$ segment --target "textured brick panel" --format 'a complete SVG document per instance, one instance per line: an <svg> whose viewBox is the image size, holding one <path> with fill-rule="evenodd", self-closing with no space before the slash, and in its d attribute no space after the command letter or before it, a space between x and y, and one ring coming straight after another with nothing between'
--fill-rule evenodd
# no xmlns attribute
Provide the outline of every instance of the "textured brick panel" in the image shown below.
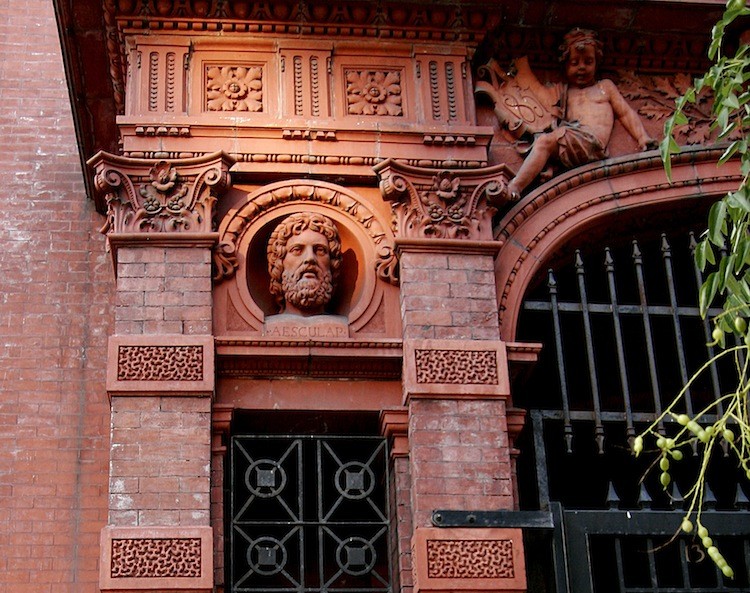
<svg viewBox="0 0 750 593"><path fill-rule="evenodd" d="M187 578L195 578L201 576L201 538L130 538L128 539L113 539L111 543L111 564L110 573L112 578L178 577Z"/></svg>
<svg viewBox="0 0 750 593"><path fill-rule="evenodd" d="M167 335L114 335L109 339L109 362L107 372L107 389L110 395L153 395L157 394L174 395L210 395L214 388L214 368L213 339L209 336Z"/></svg>
<svg viewBox="0 0 750 593"><path fill-rule="evenodd" d="M521 529L479 528L421 528L415 529L412 541L415 575L415 593L459 592L486 592L491 591L526 592L525 564Z"/></svg>
<svg viewBox="0 0 750 593"><path fill-rule="evenodd" d="M118 349L117 369L118 381L203 381L203 346L129 346L121 345Z"/></svg>
<svg viewBox="0 0 750 593"><path fill-rule="evenodd" d="M509 396L510 390L507 357L505 343L495 340L413 339L405 339L403 343L403 372L405 400L416 397L487 398L503 399Z"/></svg>
<svg viewBox="0 0 750 593"><path fill-rule="evenodd" d="M512 579L515 575L515 568L513 556L513 541L509 539L500 540L467 541L466 540L427 540L427 573L429 578L500 579Z"/></svg>
<svg viewBox="0 0 750 593"><path fill-rule="evenodd" d="M196 593L206 593L212 590L213 568L213 531L211 527L160 526L156 527L111 527L102 530L101 537L100 587L102 591L190 591Z"/></svg>
<svg viewBox="0 0 750 593"><path fill-rule="evenodd" d="M498 385L497 352L494 350L427 350L415 349L416 375L417 382L424 384L431 383L493 385Z"/></svg>

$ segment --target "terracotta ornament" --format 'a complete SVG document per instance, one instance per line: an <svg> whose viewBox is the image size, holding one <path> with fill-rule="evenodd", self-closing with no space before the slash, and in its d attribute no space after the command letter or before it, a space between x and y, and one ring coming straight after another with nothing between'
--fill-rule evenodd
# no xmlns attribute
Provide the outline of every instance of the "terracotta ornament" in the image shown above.
<svg viewBox="0 0 750 593"><path fill-rule="evenodd" d="M328 217L314 213L296 213L285 218L274 230L269 240L267 248L268 268L271 277L270 290L280 308L280 313L304 316L321 315L332 298L342 260L341 243L336 225Z"/></svg>
<svg viewBox="0 0 750 593"><path fill-rule="evenodd" d="M619 119L625 129L637 142L641 151L656 147L656 141L648 135L637 113L631 108L613 82L608 79L596 80L596 67L602 56L602 45L593 31L575 28L567 34L561 47L566 83L561 85L557 107L557 120L553 122L552 129L536 136L529 154L508 187L512 199L519 199L521 193L546 166L550 159L555 158L567 169L605 158L615 119Z"/></svg>

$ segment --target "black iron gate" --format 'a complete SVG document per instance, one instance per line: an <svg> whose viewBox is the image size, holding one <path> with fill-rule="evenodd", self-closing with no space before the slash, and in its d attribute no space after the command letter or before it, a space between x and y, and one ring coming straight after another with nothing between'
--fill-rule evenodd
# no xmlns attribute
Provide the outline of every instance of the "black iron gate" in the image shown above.
<svg viewBox="0 0 750 593"><path fill-rule="evenodd" d="M691 375L711 355L709 322L700 318L696 303L701 278L692 261L693 236L671 241L663 234L644 239L627 241L596 252L590 248L572 251L570 262L546 273L526 298L517 339L545 344L538 367L514 386L514 404L530 411L520 444L519 485L524 514L486 516L486 523L527 526L532 540L546 549L528 547L531 589L561 593L673 593L679 591L750 591L750 517L743 485L747 483L730 457L718 451L708 478L709 488L704 522L735 572L735 579L726 579L708 558L698 538L676 534L684 509L682 495L690 488L698 457L688 448L685 462L673 468L674 482L666 492L658 482L658 471L645 478L649 463L630 454L631 439L662 411ZM736 377L731 364L714 368L693 386L682 411L692 414L732 387ZM658 427L665 435L674 429L668 420Z"/></svg>
<svg viewBox="0 0 750 593"><path fill-rule="evenodd" d="M273 436L234 436L232 440L229 526L230 588L231 592L357 592L386 593L390 591L386 446L383 438L353 437Z"/></svg>

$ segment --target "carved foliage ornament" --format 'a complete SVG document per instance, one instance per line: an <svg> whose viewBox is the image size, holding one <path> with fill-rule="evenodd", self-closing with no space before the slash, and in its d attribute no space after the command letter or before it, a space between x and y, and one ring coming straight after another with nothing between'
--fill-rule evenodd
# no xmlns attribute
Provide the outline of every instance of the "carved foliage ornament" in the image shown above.
<svg viewBox="0 0 750 593"><path fill-rule="evenodd" d="M263 108L262 100L263 94L262 71L261 67L227 66L212 66L207 68L206 99L206 109L210 111L238 111L261 112Z"/></svg>
<svg viewBox="0 0 750 593"><path fill-rule="evenodd" d="M382 226L374 212L364 203L328 184L308 184L297 183L289 185L281 185L256 196L236 212L221 231L219 247L215 252L214 259L216 274L214 279L219 281L232 275L237 267L235 253L241 237L255 219L273 208L296 201L312 202L330 206L346 214L360 225L370 237L375 247L377 257L375 269L378 278L394 285L398 285L398 260L390 240L390 236ZM217 256L222 260L217 262Z"/></svg>
<svg viewBox="0 0 750 593"><path fill-rule="evenodd" d="M492 218L500 204L507 200L507 190L508 170L502 165L477 171L462 171L460 175L456 171L423 169L400 164L389 159L375 168L380 178L380 187L385 199L392 203L400 236L408 238L432 238L447 239L492 240Z"/></svg>
<svg viewBox="0 0 750 593"><path fill-rule="evenodd" d="M673 76L640 76L631 71L620 71L618 86L625 97L630 100L644 102L638 111L644 117L657 121L662 121L671 116L674 111L675 101L692 86L692 79L689 75L681 73ZM688 122L675 127L676 137L686 144L690 145L707 143L711 137L712 107L710 93L704 90L696 96L695 102L685 104L684 111L688 118ZM730 140L738 138L741 130L737 130L728 136Z"/></svg>
<svg viewBox="0 0 750 593"><path fill-rule="evenodd" d="M132 159L100 153L88 162L96 170L95 187L107 204L107 221L102 229L102 233L165 232L211 232L213 228L214 205L218 197L229 185L228 170L232 163L223 153L179 161L150 161L142 159Z"/></svg>

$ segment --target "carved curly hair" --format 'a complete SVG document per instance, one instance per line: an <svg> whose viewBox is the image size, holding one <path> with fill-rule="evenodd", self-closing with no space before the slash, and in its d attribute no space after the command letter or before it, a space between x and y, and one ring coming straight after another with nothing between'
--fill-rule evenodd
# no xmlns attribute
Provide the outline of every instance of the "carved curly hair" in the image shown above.
<svg viewBox="0 0 750 593"><path fill-rule="evenodd" d="M272 233L268 242L267 249L268 270L270 277L270 291L279 306L283 306L285 300L282 285L283 261L287 253L287 243L292 236L298 235L308 229L320 233L325 236L328 242L332 282L335 284L343 259L341 251L341 243L337 227L333 221L324 215L313 213L296 213L287 217L279 223Z"/></svg>
<svg viewBox="0 0 750 593"><path fill-rule="evenodd" d="M602 42L598 40L596 32L586 29L574 28L564 36L563 43L559 48L561 52L560 61L564 63L569 59L571 50L575 48L581 49L587 45L593 45L596 59L598 63L603 57L603 46Z"/></svg>

